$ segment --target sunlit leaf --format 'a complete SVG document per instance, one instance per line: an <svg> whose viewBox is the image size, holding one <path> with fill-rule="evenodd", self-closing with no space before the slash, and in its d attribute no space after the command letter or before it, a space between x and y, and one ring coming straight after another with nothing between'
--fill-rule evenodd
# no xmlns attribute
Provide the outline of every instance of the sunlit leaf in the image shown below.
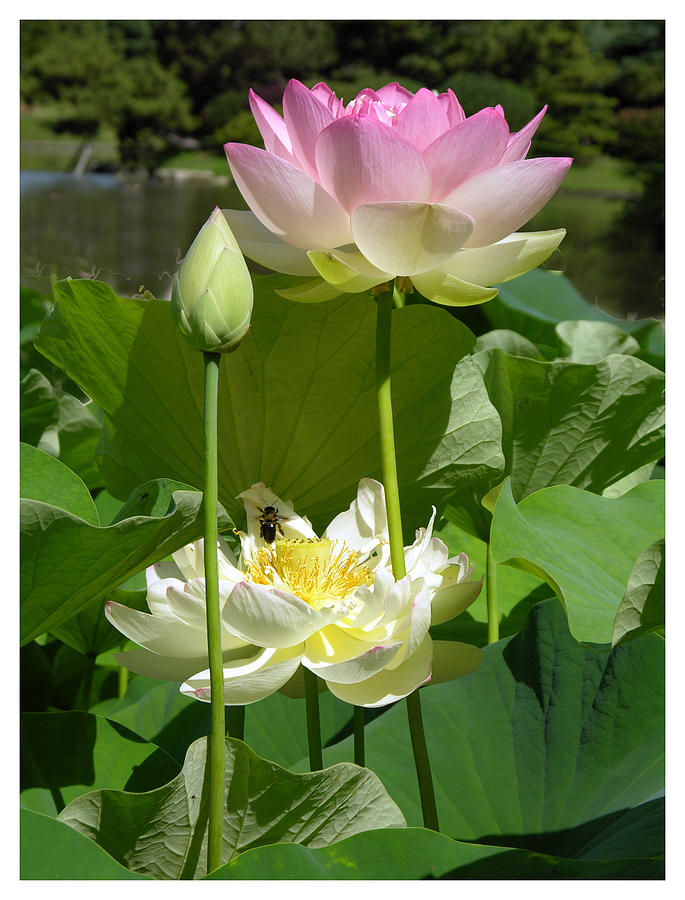
<svg viewBox="0 0 685 900"><path fill-rule="evenodd" d="M614 620L635 561L645 547L664 535L664 482L654 480L642 483L620 497L613 499L602 497L567 486L555 486L536 492L516 505L509 484L505 485L496 504L492 528L492 554L497 563L510 562L546 580L554 589L566 607L571 633L580 641L611 642Z"/></svg>
<svg viewBox="0 0 685 900"><path fill-rule="evenodd" d="M243 742L226 739L226 792L221 860L226 862L237 853L260 845L294 841L310 847L326 846L353 834L379 827L399 827L405 824L399 809L387 794L374 773L348 763L304 775L295 774L257 756ZM165 786L141 795L109 790L92 792L68 804L59 819L89 837L130 870L165 879L201 877L206 873L206 796L205 775L206 739L199 740L190 746L181 774Z"/></svg>

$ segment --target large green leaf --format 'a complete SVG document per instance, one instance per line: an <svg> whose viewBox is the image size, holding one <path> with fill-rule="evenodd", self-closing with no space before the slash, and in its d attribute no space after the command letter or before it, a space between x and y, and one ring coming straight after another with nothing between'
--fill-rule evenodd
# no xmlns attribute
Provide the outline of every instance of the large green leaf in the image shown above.
<svg viewBox="0 0 685 900"><path fill-rule="evenodd" d="M662 323L655 319L631 320L614 318L595 305L588 302L566 278L558 272L536 269L501 286L497 297L483 307L483 312L495 329L509 329L519 333L535 343L554 348L558 347L559 337L556 327L557 323L584 320L609 323L637 339L641 347L641 354L653 365L663 368L664 345L664 328Z"/></svg>
<svg viewBox="0 0 685 900"><path fill-rule="evenodd" d="M140 570L199 537L202 533L201 494L190 490L174 490L165 516L132 515L107 527L96 526L56 506L36 500L21 500L21 638L23 643L60 624L80 612ZM140 503L148 502L146 498L154 496L157 486L153 484L140 486L134 494ZM223 517L222 524L226 528L230 521Z"/></svg>
<svg viewBox="0 0 685 900"><path fill-rule="evenodd" d="M665 628L665 541L662 539L649 546L638 558L631 572L625 593L618 608L613 626L612 644L632 639L644 633Z"/></svg>
<svg viewBox="0 0 685 900"><path fill-rule="evenodd" d="M20 809L20 879L25 880L146 880L145 876L131 872L123 867L101 848L70 827L48 816L26 809Z"/></svg>
<svg viewBox="0 0 685 900"><path fill-rule="evenodd" d="M664 481L653 480L642 483L619 498L607 498L566 486L555 486L536 492L516 505L509 484L505 485L496 504L492 527L492 553L496 562L514 564L548 581L565 606L572 634L579 640L602 643L611 641L614 620L635 561L643 550L664 535Z"/></svg>
<svg viewBox="0 0 685 900"><path fill-rule="evenodd" d="M29 500L36 500L70 512L75 516L94 526L99 526L99 518L88 488L78 476L54 457L30 445L22 443L20 447L20 497Z"/></svg>
<svg viewBox="0 0 685 900"><path fill-rule="evenodd" d="M160 786L178 773L179 765L163 750L124 727L99 716L84 711L21 713L21 803L25 808L55 816L72 800L89 791L104 787L136 791L146 791Z"/></svg>
<svg viewBox="0 0 685 900"><path fill-rule="evenodd" d="M243 514L236 495L254 482L266 482L321 528L352 501L360 477L379 475L378 428L374 378L375 304L369 297L359 296L317 305L294 304L273 294L285 282L282 276L256 277L252 328L244 344L222 362L219 417L220 499L233 518ZM120 497L141 481L164 475L198 487L202 477L201 438L202 356L188 346L174 325L166 301L118 298L108 286L90 280L58 283L59 304L43 324L36 346L67 372L108 415L100 463L110 492ZM475 343L473 333L443 310L421 304L393 311L393 393L400 474L407 533L427 520L431 503L439 501L461 479L485 481L501 470L500 424L477 367L465 356Z"/></svg>
<svg viewBox="0 0 685 900"><path fill-rule="evenodd" d="M406 822L374 773L347 763L304 775L295 774L257 756L244 742L226 739L226 788L221 862L226 862L236 854L259 845L293 841L311 847L325 846L357 833L380 827L402 827ZM118 861L134 871L164 879L202 877L206 872L206 792L205 775L206 739L200 739L190 746L181 774L165 786L145 794L131 794L120 791L96 791L69 803L59 818L98 843Z"/></svg>
<svg viewBox="0 0 685 900"><path fill-rule="evenodd" d="M389 880L420 879L568 879L664 878L664 864L662 860L626 859L593 861L566 859L524 850L457 842L444 835L421 828L382 829L350 837L330 847L314 849L295 844L273 845L247 851L205 878L209 880L252 879L329 879L344 880L377 879Z"/></svg>
<svg viewBox="0 0 685 900"><path fill-rule="evenodd" d="M486 647L481 668L468 677L420 689L424 721L442 833L456 839L523 848L561 856L588 859L651 857L663 852L663 827L659 816L664 780L664 640L649 634L613 648L585 647L572 639L561 604L554 598L534 606L524 632ZM421 815L403 704L399 704L366 727L366 760L403 810L409 825L420 825ZM352 752L349 739L326 751L328 764Z"/></svg>

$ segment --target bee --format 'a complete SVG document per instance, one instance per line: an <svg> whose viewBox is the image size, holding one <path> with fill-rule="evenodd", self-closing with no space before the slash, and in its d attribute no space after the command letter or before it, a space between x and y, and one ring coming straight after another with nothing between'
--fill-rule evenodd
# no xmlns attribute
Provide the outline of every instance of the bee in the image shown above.
<svg viewBox="0 0 685 900"><path fill-rule="evenodd" d="M283 532L279 520L285 518L279 515L276 507L268 505L263 508L257 507L261 513L260 520L260 535L268 545L275 541L277 530L283 537Z"/></svg>

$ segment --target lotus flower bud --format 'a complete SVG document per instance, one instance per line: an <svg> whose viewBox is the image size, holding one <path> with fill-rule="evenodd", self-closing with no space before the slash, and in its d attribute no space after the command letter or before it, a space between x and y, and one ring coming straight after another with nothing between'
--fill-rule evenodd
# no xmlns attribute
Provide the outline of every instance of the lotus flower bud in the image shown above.
<svg viewBox="0 0 685 900"><path fill-rule="evenodd" d="M250 275L239 247L220 209L217 207L196 236L176 275L172 289L171 310L177 325L191 345L203 351L218 352L230 352L236 348L249 330L253 303L253 290Z"/></svg>

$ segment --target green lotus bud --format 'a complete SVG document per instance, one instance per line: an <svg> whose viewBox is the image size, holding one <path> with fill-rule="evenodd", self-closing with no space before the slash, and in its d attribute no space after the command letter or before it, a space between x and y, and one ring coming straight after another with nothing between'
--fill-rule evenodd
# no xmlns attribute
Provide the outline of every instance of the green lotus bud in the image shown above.
<svg viewBox="0 0 685 900"><path fill-rule="evenodd" d="M236 348L249 330L253 301L253 290L251 278L241 251L221 211L217 206L196 236L176 275L172 289L171 308L176 324L191 345L203 351L228 352Z"/></svg>

